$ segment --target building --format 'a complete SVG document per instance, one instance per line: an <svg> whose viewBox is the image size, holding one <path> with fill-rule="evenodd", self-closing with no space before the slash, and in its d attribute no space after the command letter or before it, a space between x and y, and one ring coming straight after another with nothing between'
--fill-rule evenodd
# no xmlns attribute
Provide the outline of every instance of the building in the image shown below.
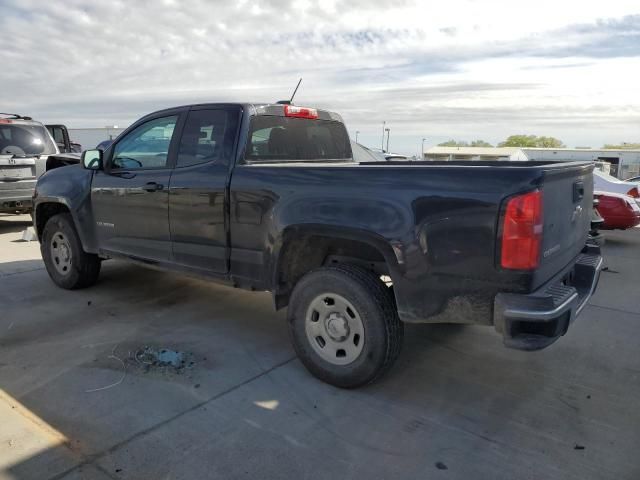
<svg viewBox="0 0 640 480"><path fill-rule="evenodd" d="M623 179L640 175L640 150L611 149L531 148L505 147L432 147L425 152L425 160L442 160L446 161L459 160L479 161L484 160L523 160L580 161L592 161L601 162L612 175Z"/></svg>
<svg viewBox="0 0 640 480"><path fill-rule="evenodd" d="M529 160L549 160L578 161L593 161L602 162L610 164L610 174L616 177L623 179L640 175L640 150L612 149L579 149L563 148L559 149L537 148L523 148L522 150Z"/></svg>
<svg viewBox="0 0 640 480"><path fill-rule="evenodd" d="M515 147L446 147L436 146L428 149L425 153L425 160L439 161L444 161L467 160L471 161L492 160L527 160L521 148Z"/></svg>

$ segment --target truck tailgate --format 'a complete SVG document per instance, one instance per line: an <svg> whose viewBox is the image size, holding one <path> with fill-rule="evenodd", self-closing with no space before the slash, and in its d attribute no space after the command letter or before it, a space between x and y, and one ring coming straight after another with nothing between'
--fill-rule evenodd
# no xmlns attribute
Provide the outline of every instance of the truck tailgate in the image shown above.
<svg viewBox="0 0 640 480"><path fill-rule="evenodd" d="M543 202L543 234L542 249L539 268L534 276L532 288L535 288L545 282L571 262L584 248L590 226L593 198L593 178L592 173L593 165L578 165L556 166L545 169L542 186Z"/></svg>

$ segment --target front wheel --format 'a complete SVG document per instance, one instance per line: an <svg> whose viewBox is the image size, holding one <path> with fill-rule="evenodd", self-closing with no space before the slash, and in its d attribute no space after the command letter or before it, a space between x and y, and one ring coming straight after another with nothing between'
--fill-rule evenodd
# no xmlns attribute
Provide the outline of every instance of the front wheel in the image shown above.
<svg viewBox="0 0 640 480"><path fill-rule="evenodd" d="M86 253L83 249L71 216L66 213L53 216L47 221L43 233L40 248L47 272L56 285L66 289L75 289L84 288L95 284L99 276L101 261L97 255Z"/></svg>
<svg viewBox="0 0 640 480"><path fill-rule="evenodd" d="M376 275L358 266L338 265L318 269L307 274L298 282L292 294L288 311L289 330L297 355L308 370L316 377L330 384L344 388L355 388L375 381L389 369L399 355L403 337L403 325L398 317L392 292Z"/></svg>

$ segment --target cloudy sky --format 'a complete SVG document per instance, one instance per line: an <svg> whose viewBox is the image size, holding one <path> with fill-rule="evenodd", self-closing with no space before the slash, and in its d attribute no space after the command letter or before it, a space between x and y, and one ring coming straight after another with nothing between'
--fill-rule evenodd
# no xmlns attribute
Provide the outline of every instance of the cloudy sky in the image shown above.
<svg viewBox="0 0 640 480"><path fill-rule="evenodd" d="M424 136L428 146L450 138L469 140L480 138L496 143L511 134L522 133L557 136L570 146L601 146L604 142L640 141L640 0L541 0L531 1L465 0L429 1L387 0L334 0L212 1L168 0L162 1L0 0L0 24L4 42L0 54L0 110L26 113L46 122L62 122L72 127L124 126L152 110L179 104L212 101L273 101L288 97L300 76L304 79L295 103L322 107L341 112L353 137L358 129L361 143L379 146L383 120L391 130L391 150L409 154L416 153Z"/></svg>

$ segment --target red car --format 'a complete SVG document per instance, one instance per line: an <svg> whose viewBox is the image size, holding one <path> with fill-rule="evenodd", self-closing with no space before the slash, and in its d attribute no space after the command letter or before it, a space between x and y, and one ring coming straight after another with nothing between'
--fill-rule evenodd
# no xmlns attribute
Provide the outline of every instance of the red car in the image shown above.
<svg viewBox="0 0 640 480"><path fill-rule="evenodd" d="M604 220L604 224L599 228L607 230L632 228L640 224L640 206L634 197L622 194L610 192L596 191L593 196L599 200L597 209Z"/></svg>

